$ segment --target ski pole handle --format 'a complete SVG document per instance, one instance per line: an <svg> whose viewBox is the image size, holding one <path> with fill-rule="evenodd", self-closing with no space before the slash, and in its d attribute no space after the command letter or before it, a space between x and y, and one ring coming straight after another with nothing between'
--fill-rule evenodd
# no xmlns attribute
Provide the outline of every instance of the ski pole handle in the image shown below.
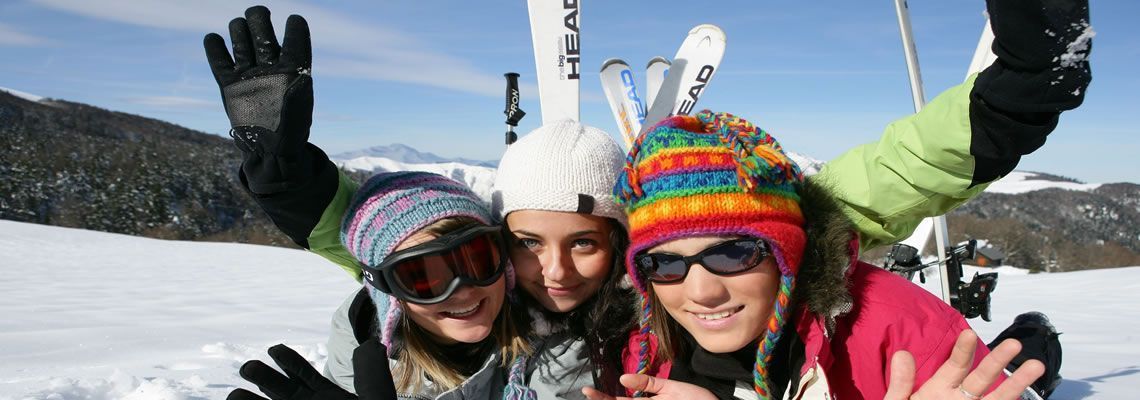
<svg viewBox="0 0 1140 400"><path fill-rule="evenodd" d="M505 93L506 103L504 113L507 117L506 120L507 127L506 138L506 144L510 145L517 139L517 135L514 133L513 129L526 114L519 106L520 100L520 93L518 87L518 73L511 72L503 74L507 79L506 95Z"/></svg>

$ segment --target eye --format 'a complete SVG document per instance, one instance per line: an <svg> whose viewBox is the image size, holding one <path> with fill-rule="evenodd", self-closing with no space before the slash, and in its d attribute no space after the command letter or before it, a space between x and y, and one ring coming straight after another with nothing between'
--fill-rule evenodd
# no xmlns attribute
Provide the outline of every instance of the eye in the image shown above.
<svg viewBox="0 0 1140 400"><path fill-rule="evenodd" d="M592 248L597 246L597 241L590 239L581 238L579 239L575 239L572 243L572 247L577 248Z"/></svg>
<svg viewBox="0 0 1140 400"><path fill-rule="evenodd" d="M517 245L521 247L533 250L541 246L541 244L538 240L530 238L519 238L516 242Z"/></svg>

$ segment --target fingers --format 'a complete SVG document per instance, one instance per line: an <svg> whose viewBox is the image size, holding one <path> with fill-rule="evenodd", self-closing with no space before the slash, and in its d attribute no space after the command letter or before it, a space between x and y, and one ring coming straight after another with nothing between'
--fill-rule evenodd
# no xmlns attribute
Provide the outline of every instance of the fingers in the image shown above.
<svg viewBox="0 0 1140 400"><path fill-rule="evenodd" d="M246 19L240 17L232 20L229 24L229 29L231 41L233 48L233 57L236 69L239 73L247 70L255 66L254 49Z"/></svg>
<svg viewBox="0 0 1140 400"><path fill-rule="evenodd" d="M624 374L619 378L619 382L624 386L632 390L651 393L659 393L668 386L668 380L656 378L650 375L638 374Z"/></svg>
<svg viewBox="0 0 1140 400"><path fill-rule="evenodd" d="M289 63L297 66L302 69L311 69L312 59L311 41L309 28L305 19L298 15L291 15L287 20L280 57L281 62Z"/></svg>
<svg viewBox="0 0 1140 400"><path fill-rule="evenodd" d="M1017 400L1025 390L1045 372L1045 366L1040 361L1031 359L1023 364L995 390L984 397L983 400Z"/></svg>
<svg viewBox="0 0 1140 400"><path fill-rule="evenodd" d="M242 365L239 369L239 375L244 379L256 385L259 389L270 397L275 400L284 398L288 395L297 391L298 385L288 378L259 360L251 360Z"/></svg>
<svg viewBox="0 0 1140 400"><path fill-rule="evenodd" d="M912 355L906 351L898 351L892 356L890 372L890 379L887 391L883 400L907 400L913 392L914 386L914 378L916 371L915 361Z"/></svg>
<svg viewBox="0 0 1140 400"><path fill-rule="evenodd" d="M230 392L226 399L227 400L268 400L268 399L242 388L238 388Z"/></svg>
<svg viewBox="0 0 1140 400"><path fill-rule="evenodd" d="M272 346L268 349L268 353L278 366L290 377L298 380L309 388L318 389L328 386L332 384L329 380L321 375L311 364L292 349L282 344Z"/></svg>
<svg viewBox="0 0 1140 400"><path fill-rule="evenodd" d="M959 334L949 358L942 365L930 379L930 382L934 382L938 385L949 387L957 387L967 375L970 371L973 365L973 357L978 339L975 333L971 330L964 330Z"/></svg>
<svg viewBox="0 0 1140 400"><path fill-rule="evenodd" d="M245 12L245 17L250 34L257 65L269 65L277 63L281 49L277 41L270 18L270 13L269 9L263 6L256 6L248 8Z"/></svg>
<svg viewBox="0 0 1140 400"><path fill-rule="evenodd" d="M992 384L1002 374L1004 369L1009 363L1021 351L1021 345L1017 340L1011 339L1007 339L989 353L979 364L962 382L962 388L971 393L979 394L985 393Z"/></svg>
<svg viewBox="0 0 1140 400"><path fill-rule="evenodd" d="M584 396L589 400L618 400L614 397L601 392L591 387L583 387L581 391Z"/></svg>
<svg viewBox="0 0 1140 400"><path fill-rule="evenodd" d="M234 62L230 55L225 43L223 37L215 33L211 33L204 36L203 44L208 62L212 72L218 84L221 86L227 85L233 81L234 69Z"/></svg>
<svg viewBox="0 0 1140 400"><path fill-rule="evenodd" d="M354 373L354 386L358 395L363 399L396 399L396 391L387 356L387 348L376 338L371 338L363 343L354 350L352 360Z"/></svg>

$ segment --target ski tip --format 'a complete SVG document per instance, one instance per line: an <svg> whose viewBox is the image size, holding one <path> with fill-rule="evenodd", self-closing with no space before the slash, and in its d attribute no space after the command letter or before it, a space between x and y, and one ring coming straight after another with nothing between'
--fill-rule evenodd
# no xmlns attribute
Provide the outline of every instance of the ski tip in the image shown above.
<svg viewBox="0 0 1140 400"><path fill-rule="evenodd" d="M647 65L647 68L655 64L662 63L666 65L666 66L670 66L672 64L669 60L662 56L656 56L649 61Z"/></svg>
<svg viewBox="0 0 1140 400"><path fill-rule="evenodd" d="M605 60L602 65L601 70L605 70L608 67L612 65L616 64L628 67L628 65L624 60L616 58L612 58Z"/></svg>
<svg viewBox="0 0 1140 400"><path fill-rule="evenodd" d="M722 42L726 42L726 36L723 30L718 26L710 24L701 24L692 28L689 33L689 36L701 37L703 39L708 39L710 42L714 40Z"/></svg>

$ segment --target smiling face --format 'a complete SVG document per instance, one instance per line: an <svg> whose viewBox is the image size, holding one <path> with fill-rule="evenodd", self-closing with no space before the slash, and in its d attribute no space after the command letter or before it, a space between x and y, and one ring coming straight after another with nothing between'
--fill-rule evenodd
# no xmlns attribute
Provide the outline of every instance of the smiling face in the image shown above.
<svg viewBox="0 0 1140 400"><path fill-rule="evenodd" d="M679 282L665 284L651 283L655 299L680 326L691 334L701 347L712 353L729 353L754 343L764 331L768 319L771 315L781 275L774 259L770 255L757 266L741 273L725 276L716 275L705 269L699 262L692 265L685 279ZM708 248L734 238L706 236L673 240L649 249L648 253L664 253L686 256L694 255Z"/></svg>
<svg viewBox="0 0 1140 400"><path fill-rule="evenodd" d="M613 228L610 218L567 212L521 210L508 214L506 221L511 233L510 256L515 269L518 283L528 294L548 310L556 312L567 312L573 310L593 296L603 285L613 267L614 251L611 236Z"/></svg>
<svg viewBox="0 0 1140 400"><path fill-rule="evenodd" d="M495 283L485 286L465 285L459 288L446 300L440 303L428 305L402 302L406 316L417 325L435 336L436 341L442 344L469 343L476 343L483 340L491 333L495 320L503 305L505 294L505 279L501 277ZM439 235L425 229L417 232L399 244L393 252L409 248L435 239Z"/></svg>

